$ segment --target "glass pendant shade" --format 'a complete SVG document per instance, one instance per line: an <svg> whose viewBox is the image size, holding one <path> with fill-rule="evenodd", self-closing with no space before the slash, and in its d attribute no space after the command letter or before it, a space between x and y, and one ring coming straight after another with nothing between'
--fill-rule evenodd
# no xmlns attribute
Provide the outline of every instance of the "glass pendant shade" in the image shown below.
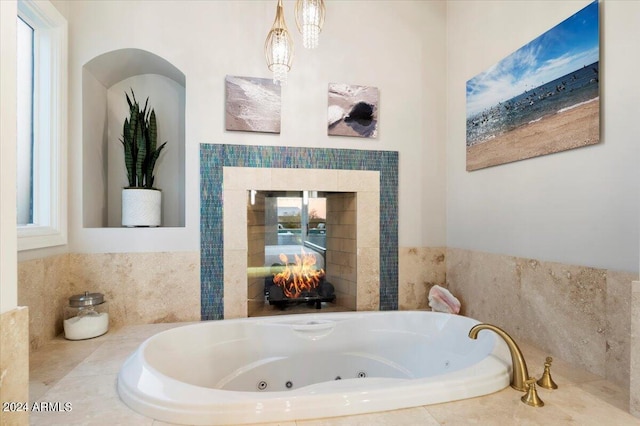
<svg viewBox="0 0 640 426"><path fill-rule="evenodd" d="M293 56L293 42L285 24L282 0L278 0L276 15L273 25L267 36L265 43L265 55L268 67L273 73L273 81L277 84L286 84L288 71L290 70Z"/></svg>
<svg viewBox="0 0 640 426"><path fill-rule="evenodd" d="M319 35L322 30L325 16L325 9L324 0L297 0L295 7L295 15L297 28L303 37L303 45L305 48L312 49L316 48L318 44Z"/></svg>

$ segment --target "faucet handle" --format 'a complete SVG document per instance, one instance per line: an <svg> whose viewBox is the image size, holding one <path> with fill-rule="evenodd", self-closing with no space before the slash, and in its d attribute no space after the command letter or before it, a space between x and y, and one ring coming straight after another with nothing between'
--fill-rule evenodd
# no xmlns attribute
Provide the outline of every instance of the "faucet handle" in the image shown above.
<svg viewBox="0 0 640 426"><path fill-rule="evenodd" d="M526 394L521 397L521 401L526 404L535 407L543 407L544 403L539 397L537 393L536 386L536 381L535 377L531 377L525 381L526 387L527 385L527 390Z"/></svg>
<svg viewBox="0 0 640 426"><path fill-rule="evenodd" d="M542 377L536 383L543 388L548 389L557 389L558 387L556 383L553 380L551 376L550 369L553 359L549 356L544 364L544 371Z"/></svg>

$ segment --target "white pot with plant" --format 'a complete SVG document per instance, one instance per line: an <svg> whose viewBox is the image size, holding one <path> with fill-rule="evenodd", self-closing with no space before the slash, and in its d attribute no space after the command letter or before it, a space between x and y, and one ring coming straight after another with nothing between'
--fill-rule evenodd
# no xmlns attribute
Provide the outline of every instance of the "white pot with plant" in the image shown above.
<svg viewBox="0 0 640 426"><path fill-rule="evenodd" d="M124 120L122 141L124 149L124 157L129 186L124 188L122 192L122 226L129 227L156 227L161 225L161 204L162 191L153 186L154 180L154 170L157 159L167 142L157 147L157 128L155 110L147 110L148 104L148 97L142 111L131 89L132 97L126 96L130 111L129 118Z"/></svg>

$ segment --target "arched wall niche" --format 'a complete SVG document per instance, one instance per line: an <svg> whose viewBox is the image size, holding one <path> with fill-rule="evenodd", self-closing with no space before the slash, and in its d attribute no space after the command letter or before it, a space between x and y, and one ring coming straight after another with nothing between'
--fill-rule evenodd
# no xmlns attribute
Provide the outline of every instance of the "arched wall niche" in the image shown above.
<svg viewBox="0 0 640 426"><path fill-rule="evenodd" d="M145 50L129 48L107 52L92 59L85 64L82 71L83 177L83 228L121 227L121 189L128 185L121 144L122 126L129 112L125 94L133 90L138 101L142 104L149 97L149 107L154 109L157 117L159 143L168 141L155 167L155 186L162 190L162 227L185 227L185 75L179 69L163 58Z"/></svg>

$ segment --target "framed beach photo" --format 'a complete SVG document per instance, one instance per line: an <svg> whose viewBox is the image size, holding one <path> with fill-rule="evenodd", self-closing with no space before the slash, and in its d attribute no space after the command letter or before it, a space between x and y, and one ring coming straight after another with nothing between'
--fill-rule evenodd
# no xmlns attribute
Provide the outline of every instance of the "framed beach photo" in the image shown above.
<svg viewBox="0 0 640 426"><path fill-rule="evenodd" d="M281 125L281 86L274 83L272 79L247 77L225 76L225 93L226 97L225 110L225 116L226 130L231 131L263 132L270 133L280 133Z"/></svg>
<svg viewBox="0 0 640 426"><path fill-rule="evenodd" d="M350 136L368 138L376 138L378 131L378 117L379 91L377 87L330 83L328 90L328 136Z"/></svg>
<svg viewBox="0 0 640 426"><path fill-rule="evenodd" d="M470 171L594 144L600 142L599 25L599 1L594 2L468 81L466 85L466 169Z"/></svg>

